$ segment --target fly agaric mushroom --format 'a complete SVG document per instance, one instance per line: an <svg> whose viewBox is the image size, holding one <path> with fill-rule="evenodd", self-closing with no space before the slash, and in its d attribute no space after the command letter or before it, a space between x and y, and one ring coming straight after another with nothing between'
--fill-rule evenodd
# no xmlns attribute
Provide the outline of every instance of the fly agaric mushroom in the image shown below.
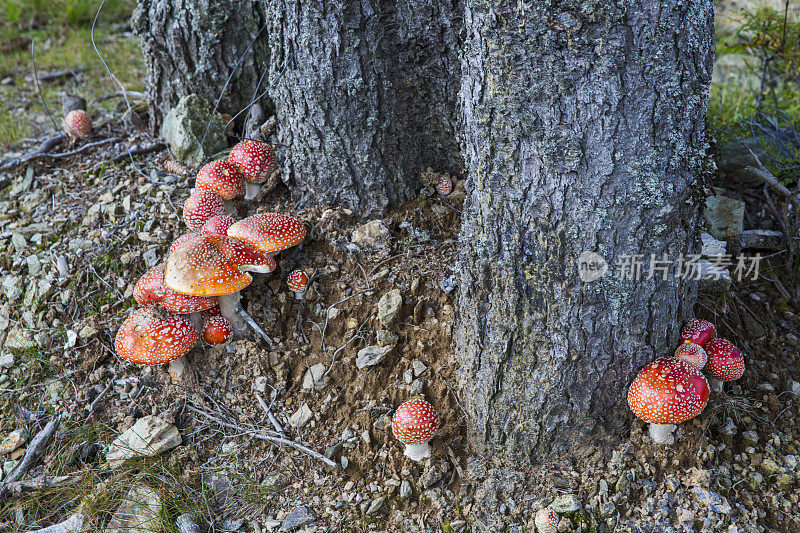
<svg viewBox="0 0 800 533"><path fill-rule="evenodd" d="M203 329L203 339L209 344L214 345L223 344L227 341L231 334L231 325L228 320L221 316L212 316L207 318Z"/></svg>
<svg viewBox="0 0 800 533"><path fill-rule="evenodd" d="M715 338L708 342L705 347L707 355L707 360L706 369L710 377L710 385L713 391L720 392L722 389L723 382L737 380L743 375L745 369L743 356L739 350L729 341L723 338Z"/></svg>
<svg viewBox="0 0 800 533"><path fill-rule="evenodd" d="M195 186L197 190L203 190L215 192L221 196L225 203L225 208L229 213L233 212L233 205L231 201L234 198L242 195L244 191L244 176L240 170L235 166L223 160L211 162L202 167L198 173L196 179Z"/></svg>
<svg viewBox="0 0 800 533"><path fill-rule="evenodd" d="M138 309L124 321L115 338L115 350L121 358L139 365L154 365L170 363L170 373L180 375L185 366L184 357L196 343L199 336L198 331L188 318L178 315L168 315L164 312L157 312L153 307Z"/></svg>
<svg viewBox="0 0 800 533"><path fill-rule="evenodd" d="M649 433L654 442L662 444L671 444L675 441L672 433L678 424L694 418L705 408L709 394L708 381L698 369L682 360L672 357L662 357L647 366L639 373L630 386L627 398L629 406L635 415L642 420L649 423Z"/></svg>
<svg viewBox="0 0 800 533"><path fill-rule="evenodd" d="M92 120L90 115L84 110L80 109L76 109L69 112L64 119L64 130L69 137L79 139L84 137L90 133L92 129Z"/></svg>
<svg viewBox="0 0 800 533"><path fill-rule="evenodd" d="M237 144L231 151L228 157L228 162L239 168L247 181L245 185L245 200L252 200L260 190L260 185L270 177L276 168L275 150L268 144L252 140L246 140Z"/></svg>
<svg viewBox="0 0 800 533"><path fill-rule="evenodd" d="M534 523L537 530L541 533L556 533L558 529L559 516L551 509L549 508L542 508L536 512L534 519Z"/></svg>
<svg viewBox="0 0 800 533"><path fill-rule="evenodd" d="M207 220L203 225L200 231L202 234L226 236L227 234L227 229L236 222L232 217L225 215L218 215Z"/></svg>
<svg viewBox="0 0 800 533"><path fill-rule="evenodd" d="M264 213L251 216L236 222L228 230L228 236L248 244L267 254L274 254L303 242L306 233L306 229L303 223L292 217L271 213Z"/></svg>
<svg viewBox="0 0 800 533"><path fill-rule="evenodd" d="M716 330L714 326L711 322L701 319L692 319L687 321L681 332L680 342L684 343L689 342L697 344L704 348L706 343L715 338L716 338Z"/></svg>
<svg viewBox="0 0 800 533"><path fill-rule="evenodd" d="M296 299L303 299L309 279L307 275L303 270L297 269L290 273L287 279L287 284L290 290L291 290L295 293Z"/></svg>
<svg viewBox="0 0 800 533"><path fill-rule="evenodd" d="M138 304L143 306L155 304L160 306L170 313L175 314L189 314L194 325L199 329L200 325L200 317L198 313L217 305L217 297L192 296L179 293L167 287L164 281L164 264L159 264L154 267L144 274L136 284L133 295Z"/></svg>
<svg viewBox="0 0 800 533"><path fill-rule="evenodd" d="M225 214L225 207L223 198L214 191L196 190L189 197L184 204L183 213L183 218L186 224L192 231L196 231L201 228L206 222L214 217Z"/></svg>
<svg viewBox="0 0 800 533"><path fill-rule="evenodd" d="M430 456L430 447L428 441L432 439L439 427L439 419L432 405L427 401L420 399L413 399L405 402L398 407L392 418L392 428L394 436L405 446L404 454L412 460L417 462Z"/></svg>
<svg viewBox="0 0 800 533"><path fill-rule="evenodd" d="M440 178L436 186L436 190L439 195L443 197L447 196L452 192L453 188L453 182L449 176L444 175L440 177Z"/></svg>
<svg viewBox="0 0 800 533"><path fill-rule="evenodd" d="M701 369L706 365L707 359L707 355L704 349L698 344L688 342L680 345L676 350L674 356L690 364L696 368Z"/></svg>
<svg viewBox="0 0 800 533"><path fill-rule="evenodd" d="M240 333L242 329L236 313L247 315L239 308L240 290L250 284L253 279L246 271L266 273L273 271L277 266L274 258L228 236L192 234L180 242L174 243L166 261L164 283L170 288L180 293L198 296L217 296L221 314L231 323L235 332Z"/></svg>

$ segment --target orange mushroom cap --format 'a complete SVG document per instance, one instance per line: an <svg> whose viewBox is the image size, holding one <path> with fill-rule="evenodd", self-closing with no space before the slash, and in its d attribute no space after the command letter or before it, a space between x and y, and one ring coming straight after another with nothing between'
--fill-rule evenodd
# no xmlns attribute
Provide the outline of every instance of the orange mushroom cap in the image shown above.
<svg viewBox="0 0 800 533"><path fill-rule="evenodd" d="M211 316L205 322L203 332L203 339L209 344L214 345L226 343L231 334L232 330L230 322L225 318L221 316Z"/></svg>
<svg viewBox="0 0 800 533"><path fill-rule="evenodd" d="M248 285L254 278L244 271L270 272L277 267L276 261L269 256L243 243L226 236L195 234L191 234L180 243L176 242L173 246L166 262L164 282L168 287L182 294L205 296L217 296L235 293Z"/></svg>
<svg viewBox="0 0 800 533"><path fill-rule="evenodd" d="M218 215L220 216L215 216L207 220L202 226L200 232L204 234L217 235L225 236L229 227L235 223L235 219L226 215Z"/></svg>
<svg viewBox="0 0 800 533"><path fill-rule="evenodd" d="M699 370L686 362L673 357L662 357L647 366L639 373L630 386L627 398L629 406L635 415L645 422L656 424L679 424L695 417L705 408L709 395L708 381Z"/></svg>
<svg viewBox="0 0 800 533"><path fill-rule="evenodd" d="M264 213L251 216L235 223L228 230L228 236L248 244L265 253L275 253L296 245L303 241L306 233L306 229L303 223L292 217L271 213Z"/></svg>
<svg viewBox="0 0 800 533"><path fill-rule="evenodd" d="M90 115L84 110L80 109L76 109L69 112L64 119L64 128L69 137L80 138L84 137L90 133L92 129L92 120Z"/></svg>
<svg viewBox="0 0 800 533"><path fill-rule="evenodd" d="M188 353L197 341L199 334L197 330L188 318L177 315L164 316L156 312L151 308L143 308L137 310L127 319L123 323L115 338L115 349L120 357L133 363L143 365L155 365L169 362Z"/></svg>
<svg viewBox="0 0 800 533"><path fill-rule="evenodd" d="M540 533L556 533L558 529L559 517L551 508L542 508L537 511L534 518L534 522L537 530Z"/></svg>
<svg viewBox="0 0 800 533"><path fill-rule="evenodd" d="M183 218L187 226L192 230L198 230L211 218L225 213L224 201L222 197L214 191L200 190L195 190L189 197L184 204L183 211Z"/></svg>
<svg viewBox="0 0 800 533"><path fill-rule="evenodd" d="M699 345L691 342L687 342L678 346L674 354L675 357L684 361L690 364L696 368L701 369L706 365L707 359L707 352Z"/></svg>
<svg viewBox="0 0 800 533"><path fill-rule="evenodd" d="M228 161L238 167L249 182L258 184L267 180L276 169L275 150L268 144L252 140L244 140L236 145L231 151L228 157Z"/></svg>
<svg viewBox="0 0 800 533"><path fill-rule="evenodd" d="M217 297L194 296L179 293L166 286L164 282L164 264L159 264L154 267L144 274L136 284L133 295L136 301L141 305L158 304L170 313L179 314L188 314L202 311L217 305Z"/></svg>

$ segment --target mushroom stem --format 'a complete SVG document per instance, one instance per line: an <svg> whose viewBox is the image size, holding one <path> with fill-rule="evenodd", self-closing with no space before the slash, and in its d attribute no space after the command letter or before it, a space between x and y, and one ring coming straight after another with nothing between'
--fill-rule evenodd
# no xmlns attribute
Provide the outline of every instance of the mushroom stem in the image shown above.
<svg viewBox="0 0 800 533"><path fill-rule="evenodd" d="M237 313L237 311L240 306L240 292L236 292L231 294L219 296L219 300L220 314L230 322L234 334L241 337L245 329L245 325Z"/></svg>
<svg viewBox="0 0 800 533"><path fill-rule="evenodd" d="M431 449L428 443L425 443L413 445L411 444L406 445L404 453L408 458L414 461L418 462L430 456Z"/></svg>
<svg viewBox="0 0 800 533"><path fill-rule="evenodd" d="M298 300L303 300L305 295L305 291L301 292L295 292L295 298Z"/></svg>
<svg viewBox="0 0 800 533"><path fill-rule="evenodd" d="M237 211L232 200L224 200L223 205L224 203L225 213L226 215L231 216L237 215Z"/></svg>
<svg viewBox="0 0 800 533"><path fill-rule="evenodd" d="M168 370L170 377L171 383L180 383L185 380L185 376L189 373L190 363L185 355L169 362L169 366Z"/></svg>
<svg viewBox="0 0 800 533"><path fill-rule="evenodd" d="M723 383L725 382L712 378L709 377L708 380L709 385L709 389L714 392L721 393L723 390Z"/></svg>
<svg viewBox="0 0 800 533"><path fill-rule="evenodd" d="M245 193L244 200L248 201L254 199L260 190L261 188L261 184L247 182L245 185Z"/></svg>
<svg viewBox="0 0 800 533"><path fill-rule="evenodd" d="M650 436L655 443L662 444L672 444L674 441L673 433L677 427L675 424L659 424L651 423L649 426L649 432Z"/></svg>
<svg viewBox="0 0 800 533"><path fill-rule="evenodd" d="M190 313L189 318L192 323L198 331L203 332L203 320L202 316L200 312L193 312L195 313Z"/></svg>

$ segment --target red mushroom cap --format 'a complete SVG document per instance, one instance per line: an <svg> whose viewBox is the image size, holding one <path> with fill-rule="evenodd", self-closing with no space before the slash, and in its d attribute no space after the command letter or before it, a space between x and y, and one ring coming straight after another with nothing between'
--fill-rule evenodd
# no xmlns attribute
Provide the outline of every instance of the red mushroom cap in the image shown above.
<svg viewBox="0 0 800 533"><path fill-rule="evenodd" d="M680 343L689 342L697 344L704 347L707 342L715 338L716 338L716 329L711 322L701 319L692 319L687 321L681 332Z"/></svg>
<svg viewBox="0 0 800 533"><path fill-rule="evenodd" d="M439 418L433 407L429 402L419 399L412 399L401 404L395 412L392 418L392 428L394 436L402 443L408 445L414 445L426 443L435 435L439 425Z"/></svg>
<svg viewBox="0 0 800 533"><path fill-rule="evenodd" d="M694 343L687 342L680 345L676 350L674 356L690 364L696 368L701 369L706 365L707 359L706 351L699 345Z"/></svg>
<svg viewBox="0 0 800 533"><path fill-rule="evenodd" d="M164 264L158 264L142 276L135 286L133 296L140 305L158 304L167 311L174 314L188 314L202 311L217 305L217 298L211 297L184 295L171 289L164 284Z"/></svg>
<svg viewBox="0 0 800 533"><path fill-rule="evenodd" d="M202 234L223 236L227 235L227 229L235 223L235 219L226 215L217 215L207 220L203 225L200 231Z"/></svg>
<svg viewBox="0 0 800 533"><path fill-rule="evenodd" d="M243 243L225 236L196 234L192 234L180 243L174 243L166 262L164 282L168 287L182 294L205 296L217 296L235 293L248 285L254 278L244 270L252 270L260 272L270 272L278 266L271 257Z"/></svg>
<svg viewBox="0 0 800 533"><path fill-rule="evenodd" d="M708 342L705 347L708 359L706 366L706 370L712 378L718 381L732 381L740 378L743 374L745 369L743 356L739 350L729 341L723 338L716 338Z"/></svg>
<svg viewBox="0 0 800 533"><path fill-rule="evenodd" d="M673 357L663 357L646 366L633 381L628 392L628 403L633 413L643 421L656 424L679 424L696 416L705 408L709 395L708 382L699 370L688 363Z"/></svg>
<svg viewBox="0 0 800 533"><path fill-rule="evenodd" d="M167 255L171 254L175 249L183 243L197 235L197 233L187 233L179 237L171 244Z"/></svg>
<svg viewBox="0 0 800 533"><path fill-rule="evenodd" d="M307 275L303 270L297 269L290 273L287 279L287 284L290 290L294 292L301 293L305 291L309 279Z"/></svg>
<svg viewBox="0 0 800 533"><path fill-rule="evenodd" d="M186 354L195 344L199 335L197 330L188 318L177 315L163 316L150 308L143 308L137 310L127 319L123 323L115 338L115 349L120 357L136 364L145 365L155 365L169 362Z"/></svg>
<svg viewBox="0 0 800 533"><path fill-rule="evenodd" d="M442 196L448 196L452 192L453 188L453 183L450 177L446 176L441 176L436 186L437 192Z"/></svg>
<svg viewBox="0 0 800 533"><path fill-rule="evenodd" d="M271 213L254 215L234 223L228 230L228 236L248 244L266 253L275 253L296 245L303 241L306 233L306 229L302 222L292 217Z"/></svg>
<svg viewBox="0 0 800 533"><path fill-rule="evenodd" d="M558 529L559 517L551 508L544 508L537 511L534 518L534 522L537 530L541 533L555 533Z"/></svg>
<svg viewBox="0 0 800 533"><path fill-rule="evenodd" d="M83 138L91 132L92 128L92 120L90 115L84 110L80 109L76 109L67 114L64 120L64 129L68 136L75 138Z"/></svg>
<svg viewBox="0 0 800 533"><path fill-rule="evenodd" d="M197 175L195 186L197 190L205 190L215 192L221 196L224 200L230 200L244 193L244 176L240 170L235 166L223 160L211 162L202 167Z"/></svg>
<svg viewBox="0 0 800 533"><path fill-rule="evenodd" d="M184 204L183 213L183 218L188 227L194 231L200 229L209 220L216 216L224 215L225 211L224 202L223 198L215 192L203 190L195 190L189 197Z"/></svg>
<svg viewBox="0 0 800 533"><path fill-rule="evenodd" d="M226 343L231 334L232 330L230 322L222 316L211 316L205 322L203 332L203 339L209 344L214 345Z"/></svg>
<svg viewBox="0 0 800 533"><path fill-rule="evenodd" d="M205 318L207 318L217 316L221 316L221 311L219 306L218 304L214 306L201 312L201 316Z"/></svg>
<svg viewBox="0 0 800 533"><path fill-rule="evenodd" d="M267 180L276 169L275 150L268 144L252 140L246 140L237 144L231 151L228 158L229 162L237 166L241 171L247 180L253 183L262 183Z"/></svg>

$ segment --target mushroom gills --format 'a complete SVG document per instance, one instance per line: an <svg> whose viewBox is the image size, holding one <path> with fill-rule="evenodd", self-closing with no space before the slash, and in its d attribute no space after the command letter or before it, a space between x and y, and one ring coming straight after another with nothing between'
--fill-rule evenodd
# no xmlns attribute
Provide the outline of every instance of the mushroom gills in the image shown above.
<svg viewBox="0 0 800 533"><path fill-rule="evenodd" d="M674 443L674 438L673 433L678 426L674 424L660 424L650 423L649 428L649 435L655 443L662 444L670 444Z"/></svg>
<svg viewBox="0 0 800 533"><path fill-rule="evenodd" d="M417 462L430 456L431 448L427 442L420 444L406 444L404 454L410 459Z"/></svg>
<svg viewBox="0 0 800 533"><path fill-rule="evenodd" d="M247 182L245 185L245 193L244 200L248 201L254 199L260 190L261 188L261 184Z"/></svg>

